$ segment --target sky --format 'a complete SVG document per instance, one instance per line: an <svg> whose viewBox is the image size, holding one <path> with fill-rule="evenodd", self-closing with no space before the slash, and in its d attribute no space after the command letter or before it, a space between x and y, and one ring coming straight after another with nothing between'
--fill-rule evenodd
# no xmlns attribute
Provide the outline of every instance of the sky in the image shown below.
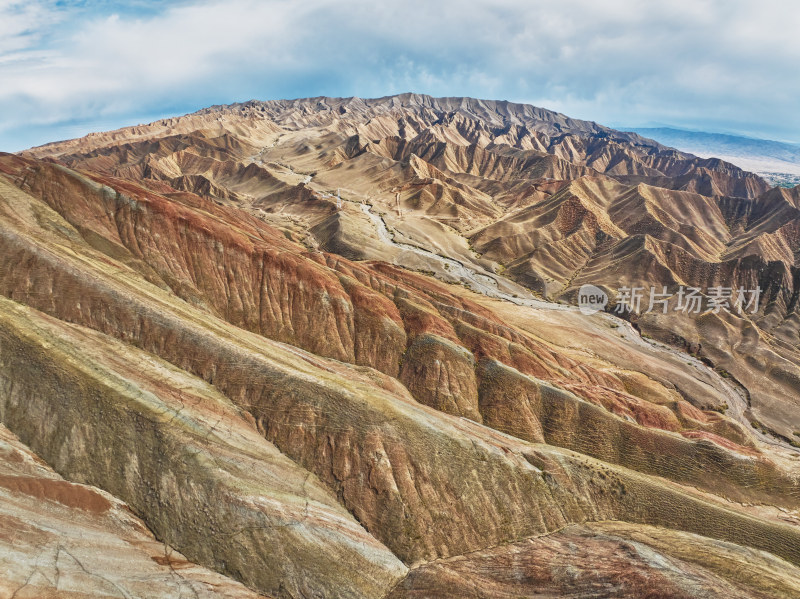
<svg viewBox="0 0 800 599"><path fill-rule="evenodd" d="M168 2L149 0L0 0L0 151L16 151L39 144L191 112L213 104L310 96L375 97L410 91L438 96L467 96L529 103L615 127L670 126L800 143L800 3L793 0L488 0L406 0L191 0Z"/></svg>

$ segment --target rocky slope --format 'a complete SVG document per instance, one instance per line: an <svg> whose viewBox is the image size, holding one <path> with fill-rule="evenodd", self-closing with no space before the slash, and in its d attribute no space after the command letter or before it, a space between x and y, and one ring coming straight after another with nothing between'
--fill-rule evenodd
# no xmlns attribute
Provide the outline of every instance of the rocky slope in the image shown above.
<svg viewBox="0 0 800 599"><path fill-rule="evenodd" d="M21 451L34 452L71 488L129 508L162 545L187 563L184 583L200 590L207 577L222 576L218 595L253 592L275 597L521 596L786 596L800 595L800 455L788 441L797 417L794 266L796 192L771 190L759 178L721 162L696 159L640 138L529 106L409 95L373 100L325 98L216 107L180 118L0 156L0 420ZM729 281L765 285L765 305L756 314L628 315L628 320L671 345L643 339L629 322L602 313L589 316L541 297L572 299L579 284L718 284ZM171 596L175 587L133 565L116 582L134 596ZM36 518L36 506L19 507L28 487L15 485L5 501L16 523ZM96 518L108 543L126 544L132 533ZM59 580L46 575L31 592L61 592ZM20 565L8 588L18 589L34 571ZM147 592L124 586L126 578L147 581ZM63 523L53 539L80 534Z"/></svg>
<svg viewBox="0 0 800 599"><path fill-rule="evenodd" d="M261 596L219 574L197 566L165 544L157 542L142 521L134 516L126 505L116 498L94 487L68 482L57 474L4 427L0 428L0 564L3 574L0 580L0 596L26 598L57 597L85 598L129 596L178 598L188 596L208 598L222 596L240 599L249 599Z"/></svg>

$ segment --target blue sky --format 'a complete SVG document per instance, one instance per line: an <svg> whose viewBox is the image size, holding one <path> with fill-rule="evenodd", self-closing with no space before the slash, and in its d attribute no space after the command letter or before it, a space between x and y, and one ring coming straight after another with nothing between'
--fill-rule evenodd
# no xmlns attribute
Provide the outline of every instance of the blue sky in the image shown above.
<svg viewBox="0 0 800 599"><path fill-rule="evenodd" d="M376 2L372 0L187 0L178 2L91 0L0 0L0 151L16 151L33 145L189 112L216 103L324 95L373 97L409 91L439 95L461 95L526 102L614 126L666 125L800 142L800 35L800 3L783 0L674 0L667 2L620 0L509 0Z"/></svg>

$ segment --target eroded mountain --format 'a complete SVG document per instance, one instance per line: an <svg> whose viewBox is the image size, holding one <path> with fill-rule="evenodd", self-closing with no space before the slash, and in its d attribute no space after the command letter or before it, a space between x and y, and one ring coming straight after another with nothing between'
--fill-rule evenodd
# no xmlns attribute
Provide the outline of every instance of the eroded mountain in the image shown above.
<svg viewBox="0 0 800 599"><path fill-rule="evenodd" d="M511 597L547 593L560 596L791 597L800 595L800 454L792 443L800 426L796 274L798 191L772 189L760 178L721 161L692 157L639 137L529 106L469 99L404 95L375 100L319 98L213 107L195 114L0 156L0 417L11 442L34 452L61 478L130 509L166 548L197 566L186 576L228 576L230 588L278 597ZM764 288L757 310L613 314L622 286ZM607 289L613 301L607 312L585 315L570 305L585 282ZM9 535L41 508L5 503ZM36 567L30 558L17 568L14 586L21 594ZM161 584L154 570L151 596L172 596ZM21 486L2 479L0 489L17 499ZM109 566L101 562L85 567L96 578ZM141 593L119 576L126 593ZM114 530L120 544L133 533Z"/></svg>

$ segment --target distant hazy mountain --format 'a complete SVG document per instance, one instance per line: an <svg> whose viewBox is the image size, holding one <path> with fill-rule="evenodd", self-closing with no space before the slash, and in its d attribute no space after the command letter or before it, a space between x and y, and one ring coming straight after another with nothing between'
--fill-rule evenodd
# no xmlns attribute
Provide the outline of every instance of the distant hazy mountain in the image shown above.
<svg viewBox="0 0 800 599"><path fill-rule="evenodd" d="M715 133L699 132L669 128L631 128L630 130L669 146L703 157L719 157L742 168L758 173L774 185L790 187L800 184L800 145L761 139Z"/></svg>

